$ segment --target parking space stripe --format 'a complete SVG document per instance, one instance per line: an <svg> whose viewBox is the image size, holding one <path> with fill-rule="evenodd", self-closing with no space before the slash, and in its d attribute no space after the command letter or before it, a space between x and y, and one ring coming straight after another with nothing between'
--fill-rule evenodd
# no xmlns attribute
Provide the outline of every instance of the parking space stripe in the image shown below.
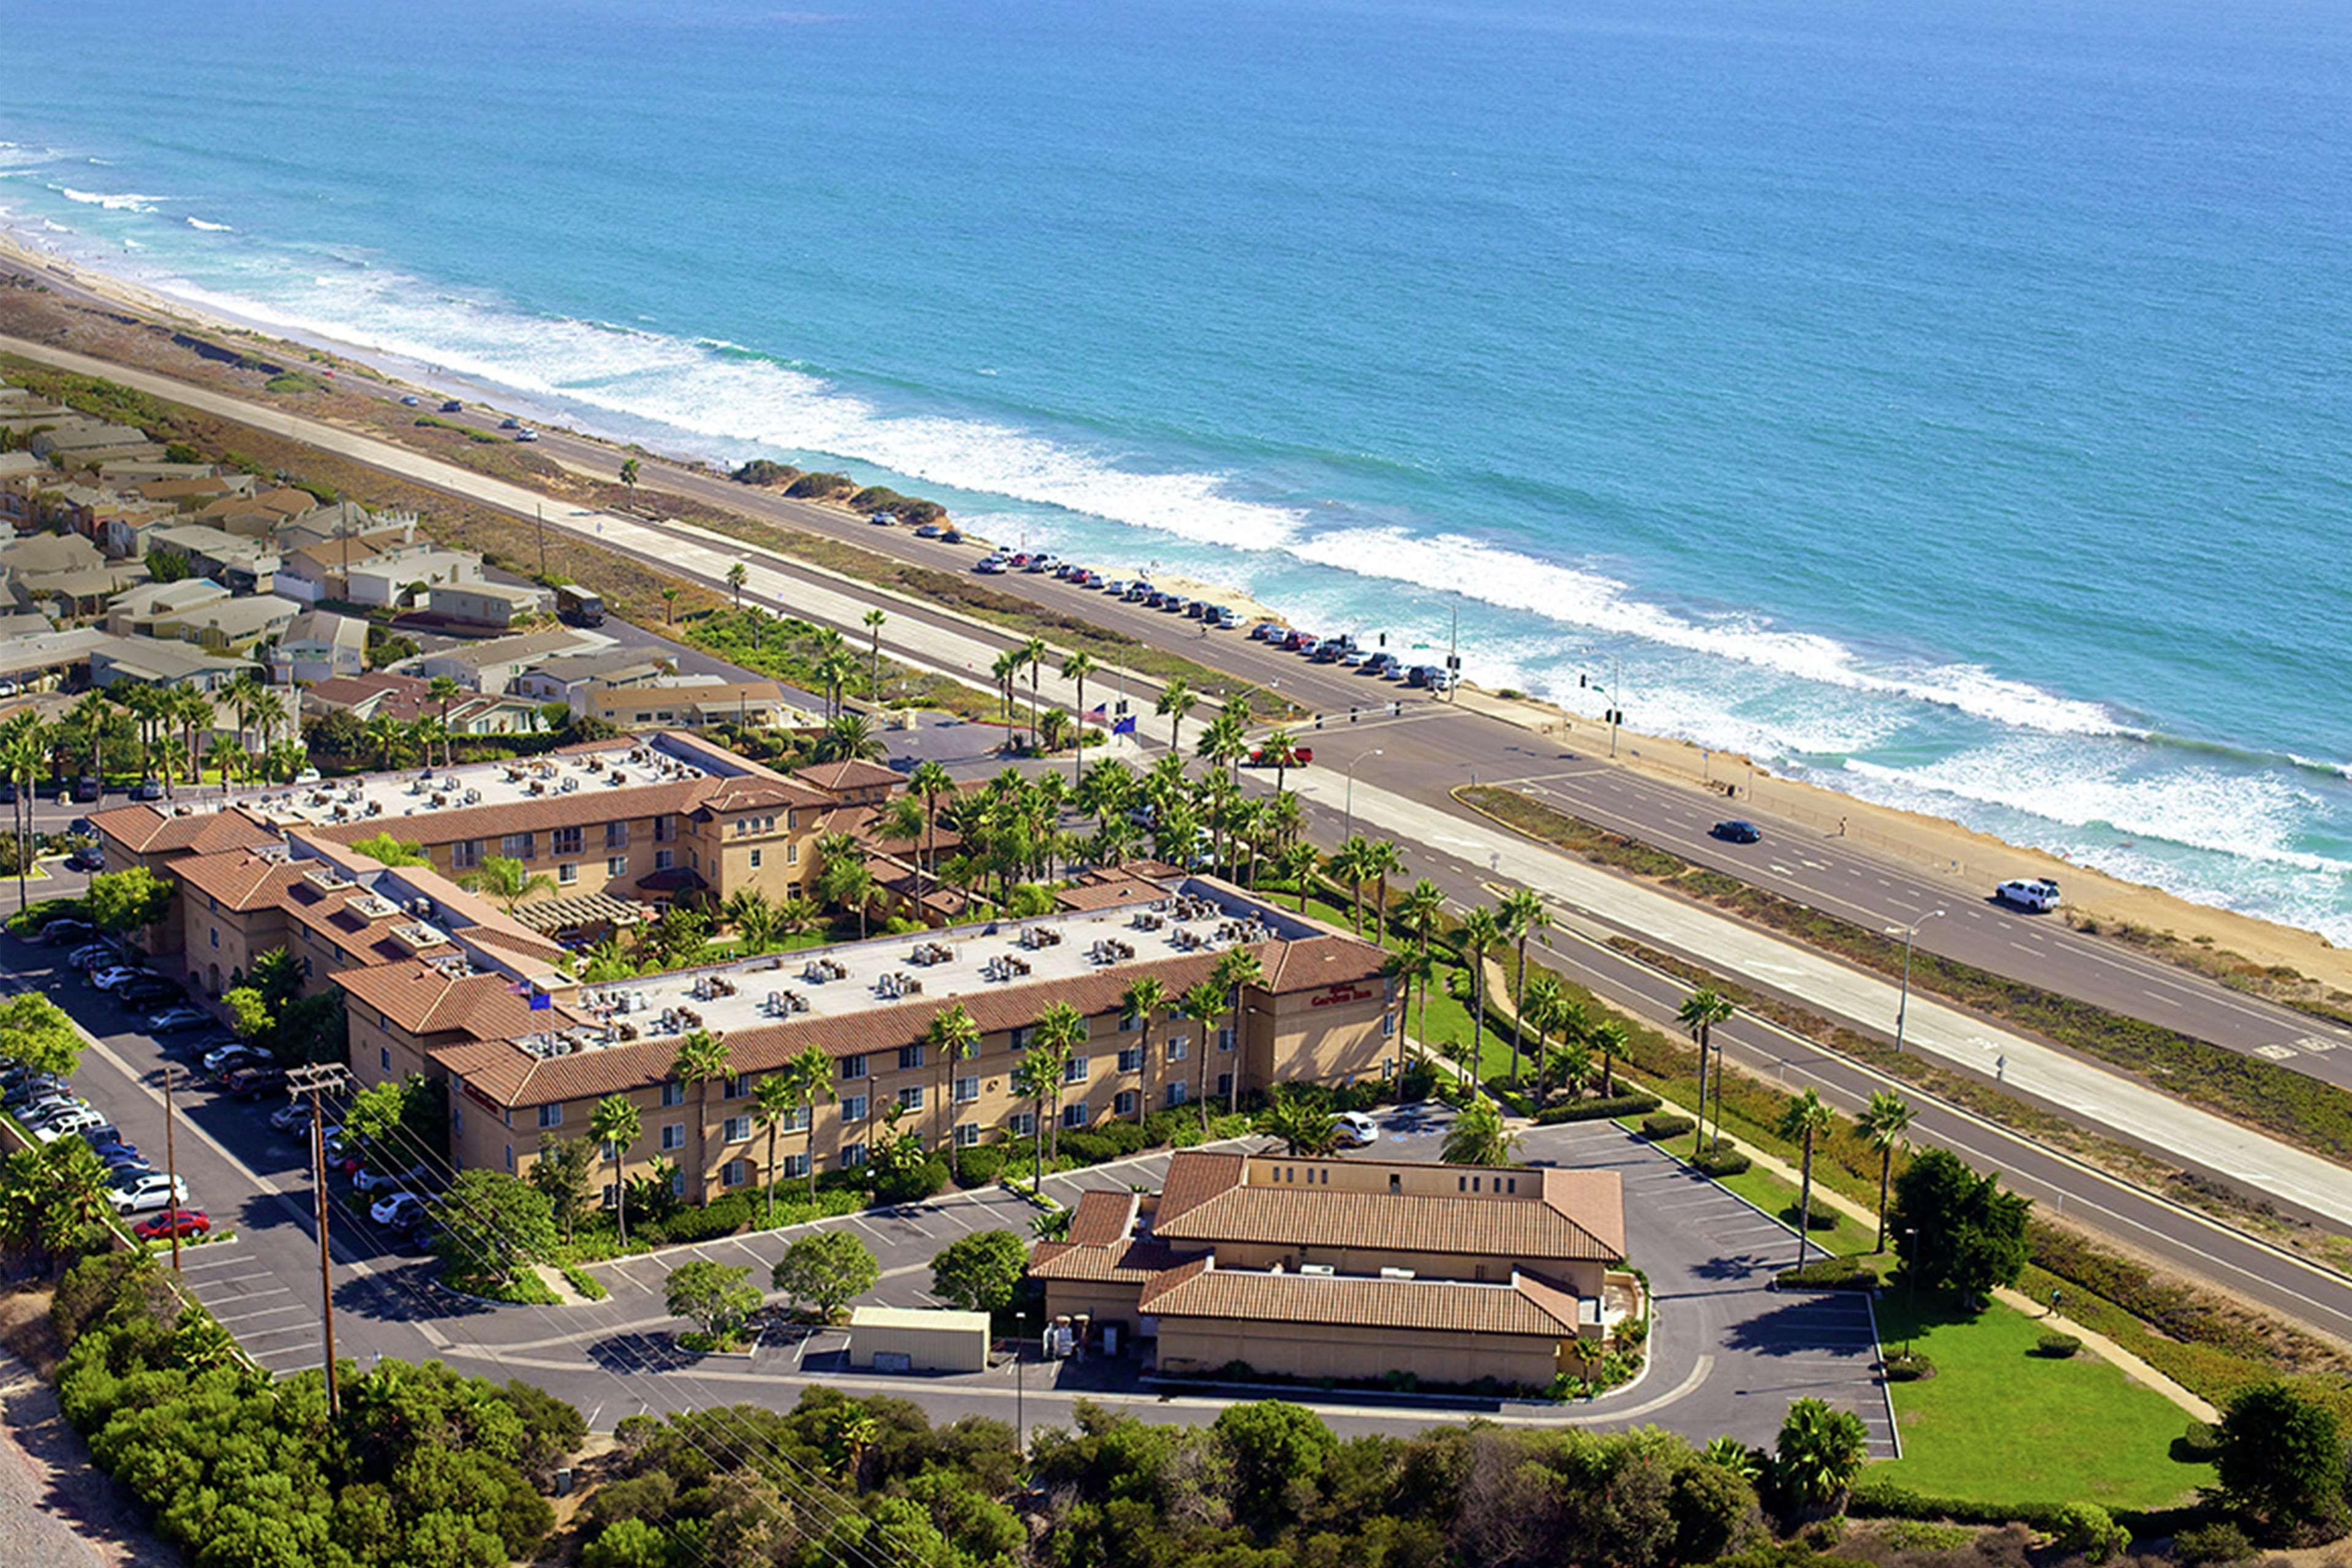
<svg viewBox="0 0 2352 1568"><path fill-rule="evenodd" d="M215 1315L215 1321L225 1327L259 1318L289 1312L308 1310L307 1303L297 1303L257 1310L253 1312L226 1317Z"/></svg>

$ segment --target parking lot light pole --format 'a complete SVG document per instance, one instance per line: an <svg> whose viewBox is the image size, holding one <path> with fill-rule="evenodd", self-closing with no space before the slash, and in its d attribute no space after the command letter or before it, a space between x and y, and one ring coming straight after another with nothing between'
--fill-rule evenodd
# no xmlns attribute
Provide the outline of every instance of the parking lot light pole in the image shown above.
<svg viewBox="0 0 2352 1568"><path fill-rule="evenodd" d="M349 1069L331 1063L292 1068L286 1076L289 1097L307 1093L310 1107L310 1136L314 1181L315 1210L320 1258L325 1384L331 1419L339 1417L340 1410L334 1342L329 1226L330 1194L326 1173L321 1093L328 1089L343 1089L351 1087Z"/></svg>
<svg viewBox="0 0 2352 1568"><path fill-rule="evenodd" d="M1927 912L1906 927L1886 927L1885 935L1903 935L1905 945L1902 981L1895 1036L1895 1048L1898 1054L1902 1051L1906 1025L1913 946L1918 929L1929 920L1942 917L1947 912L1940 909Z"/></svg>
<svg viewBox="0 0 2352 1568"><path fill-rule="evenodd" d="M1384 754L1383 749L1376 748L1352 760L1346 769L1345 818L1342 840L1343 845L1352 835L1352 794L1353 777L1356 767L1363 761L1370 757L1378 757Z"/></svg>
<svg viewBox="0 0 2352 1568"><path fill-rule="evenodd" d="M166 1141L168 1195L173 1210L170 1231L172 1267L175 1276L181 1273L181 1231L179 1185L176 1171L173 1094L174 1064L167 1060L163 1067Z"/></svg>

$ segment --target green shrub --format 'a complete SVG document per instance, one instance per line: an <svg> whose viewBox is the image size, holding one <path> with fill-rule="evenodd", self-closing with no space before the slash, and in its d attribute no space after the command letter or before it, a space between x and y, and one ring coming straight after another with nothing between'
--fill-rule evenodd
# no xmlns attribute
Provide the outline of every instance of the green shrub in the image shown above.
<svg viewBox="0 0 2352 1568"><path fill-rule="evenodd" d="M2213 1424L2201 1421L2190 1421L2183 1436L2174 1441L2173 1449L2175 1458L2185 1463L2210 1463L2221 1452L2221 1440Z"/></svg>
<svg viewBox="0 0 2352 1568"><path fill-rule="evenodd" d="M837 473L819 472L805 472L791 481L784 491L787 497L801 499L823 499L853 491L857 488L847 477Z"/></svg>
<svg viewBox="0 0 2352 1568"><path fill-rule="evenodd" d="M2061 1507L2052 1528L2054 1544L2063 1552L2082 1554L2090 1564L2105 1563L2129 1548L2131 1532L2115 1521L2105 1509L2095 1503L2075 1502Z"/></svg>
<svg viewBox="0 0 2352 1568"><path fill-rule="evenodd" d="M2174 1541L2175 1560L2192 1568L2206 1568L2250 1561L2258 1553L2243 1529L2235 1523L2224 1521L2199 1526L2182 1531Z"/></svg>
<svg viewBox="0 0 2352 1568"><path fill-rule="evenodd" d="M762 458L749 461L735 470L730 477L737 482L763 487L787 484L800 478L803 470L791 465Z"/></svg>
<svg viewBox="0 0 2352 1568"><path fill-rule="evenodd" d="M2065 1359L2073 1357L2081 1350L2083 1342L2075 1335L2054 1331L2045 1331L2038 1337L2034 1354L2050 1359Z"/></svg>
<svg viewBox="0 0 2352 1568"><path fill-rule="evenodd" d="M1871 1289L1882 1282L1878 1266L1868 1259L1851 1257L1819 1258L1801 1268L1784 1271L1774 1279L1776 1286L1781 1289Z"/></svg>
<svg viewBox="0 0 2352 1568"><path fill-rule="evenodd" d="M1657 1110L1662 1102L1655 1095L1641 1092L1627 1092L1609 1098L1581 1100L1546 1109L1538 1112L1534 1119L1541 1126L1597 1120L1610 1120L1636 1115L1645 1116Z"/></svg>
<svg viewBox="0 0 2352 1568"><path fill-rule="evenodd" d="M1696 1154L1691 1163L1695 1169L1711 1177L1725 1178L1744 1173L1751 1168L1752 1161L1748 1155L1725 1143L1718 1142L1704 1152Z"/></svg>
<svg viewBox="0 0 2352 1568"><path fill-rule="evenodd" d="M680 1245L715 1239L746 1227L752 1217L749 1196L740 1193L728 1194L701 1208L688 1207L657 1222L635 1227L637 1234L651 1241L656 1228L660 1233L660 1245Z"/></svg>
<svg viewBox="0 0 2352 1568"><path fill-rule="evenodd" d="M1646 1115L1641 1124L1642 1135L1654 1141L1664 1141L1691 1131L1696 1125L1690 1117L1674 1113Z"/></svg>
<svg viewBox="0 0 2352 1568"><path fill-rule="evenodd" d="M982 1144L961 1150L957 1156L956 1179L960 1185L969 1188L994 1184L1003 1174L1007 1161L1002 1147Z"/></svg>
<svg viewBox="0 0 2352 1568"><path fill-rule="evenodd" d="M1924 1354L1909 1351L1902 1351L1886 1355L1883 1362L1885 1378L1891 1382L1920 1381L1934 1376L1935 1368L1931 1359Z"/></svg>
<svg viewBox="0 0 2352 1568"><path fill-rule="evenodd" d="M596 1279L576 1265L568 1262L558 1265L567 1282L577 1294L591 1301L601 1301L609 1299L609 1291Z"/></svg>
<svg viewBox="0 0 2352 1568"><path fill-rule="evenodd" d="M935 1155L919 1164L912 1164L877 1176L872 1192L877 1204L894 1205L919 1202L935 1195L948 1184L950 1173L944 1160Z"/></svg>

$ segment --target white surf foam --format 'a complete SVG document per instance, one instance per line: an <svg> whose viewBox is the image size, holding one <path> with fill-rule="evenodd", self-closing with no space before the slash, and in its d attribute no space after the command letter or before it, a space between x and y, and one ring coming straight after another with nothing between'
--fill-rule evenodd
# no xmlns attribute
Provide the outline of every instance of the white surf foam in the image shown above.
<svg viewBox="0 0 2352 1568"><path fill-rule="evenodd" d="M224 232L234 232L233 226L225 223L212 222L190 215L184 220L188 226L198 231L217 233Z"/></svg>
<svg viewBox="0 0 2352 1568"><path fill-rule="evenodd" d="M126 211L145 214L156 211L156 204L172 198L134 193L111 194L83 191L62 184L53 187L68 200L78 204L94 205L109 211Z"/></svg>

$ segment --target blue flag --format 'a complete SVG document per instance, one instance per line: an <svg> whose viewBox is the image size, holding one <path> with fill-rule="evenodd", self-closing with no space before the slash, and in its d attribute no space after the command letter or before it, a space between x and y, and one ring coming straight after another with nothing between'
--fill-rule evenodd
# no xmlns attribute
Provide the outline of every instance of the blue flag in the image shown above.
<svg viewBox="0 0 2352 1568"><path fill-rule="evenodd" d="M1130 716L1119 720L1113 724L1111 732L1115 735L1135 733L1138 726L1137 718Z"/></svg>
<svg viewBox="0 0 2352 1568"><path fill-rule="evenodd" d="M534 989L529 1002L529 1010L549 1010L551 1006L551 997L550 994Z"/></svg>

